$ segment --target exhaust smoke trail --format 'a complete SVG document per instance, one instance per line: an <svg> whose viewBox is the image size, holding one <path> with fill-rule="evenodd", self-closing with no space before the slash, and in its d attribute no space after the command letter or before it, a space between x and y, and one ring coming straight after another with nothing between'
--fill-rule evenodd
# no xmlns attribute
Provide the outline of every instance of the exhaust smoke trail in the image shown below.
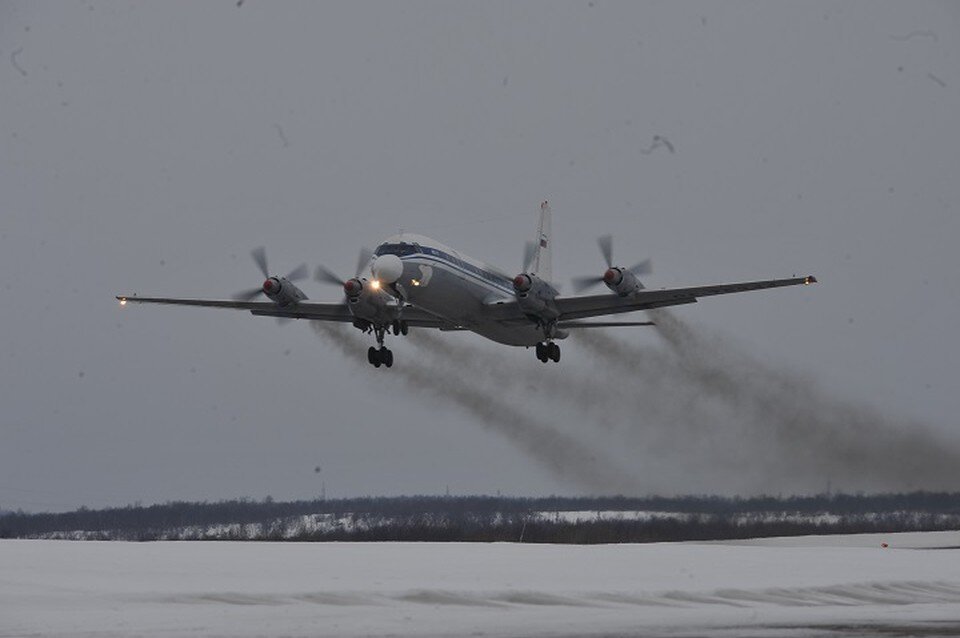
<svg viewBox="0 0 960 638"><path fill-rule="evenodd" d="M525 453L555 474L602 493L717 493L740 494L821 492L829 482L846 490L954 489L960 476L960 450L923 425L899 422L870 408L836 399L802 375L761 362L735 346L704 335L666 310L650 311L668 348L625 344L600 331L579 331L573 341L593 357L596 368L584 372L581 367L505 365L503 354L414 329L407 341L417 347L422 365L404 363L396 376L409 387L428 390L462 407L491 429L505 435ZM317 333L328 337L353 358L367 346L358 336L314 323Z"/></svg>
<svg viewBox="0 0 960 638"><path fill-rule="evenodd" d="M496 390L478 383L464 374L457 359L449 359L446 365L421 366L416 363L404 364L403 370L395 370L391 378L417 391L428 391L461 407L478 419L484 426L504 436L528 456L559 477L600 493L637 493L638 481L627 472L618 468L608 459L599 458L598 453L572 437L528 415L522 411L498 399ZM357 335L341 327L321 322L310 322L316 333L337 347L352 360L367 348L367 343Z"/></svg>
<svg viewBox="0 0 960 638"><path fill-rule="evenodd" d="M898 421L871 408L835 399L805 376L762 363L736 347L704 336L666 310L649 311L659 332L671 348L671 353L624 345L600 334L584 335L579 341L600 357L639 379L655 373L679 389L679 401L670 408L681 418L686 418L694 431L714 431L715 461L724 458L743 462L743 477L753 477L743 488L753 492L778 490L811 491L822 489L828 479L850 490L954 489L960 477L960 449L923 424ZM725 404L726 411L717 411L717 418L703 418L703 413L683 415L686 405Z"/></svg>
<svg viewBox="0 0 960 638"><path fill-rule="evenodd" d="M533 364L534 370L505 363L504 353L455 342L451 338L422 331L411 331L409 339L435 367L452 366L475 381L485 382L500 400L531 406L539 412L553 413L552 427L573 429L579 438L589 437L589 448L600 451L609 459L619 459L638 480L634 483L642 486L642 493L674 493L679 491L676 478L688 481L689 472L677 460L687 458L699 447L703 456L716 447L710 439L690 430L690 414L699 416L693 423L705 423L715 412L676 397L677 387L657 371L660 366L639 368L640 375L626 375L610 365L598 372L581 372L579 367ZM651 349L646 355L662 360L672 355ZM714 484L709 483L700 490L710 491ZM738 462L730 468L731 472L741 466Z"/></svg>

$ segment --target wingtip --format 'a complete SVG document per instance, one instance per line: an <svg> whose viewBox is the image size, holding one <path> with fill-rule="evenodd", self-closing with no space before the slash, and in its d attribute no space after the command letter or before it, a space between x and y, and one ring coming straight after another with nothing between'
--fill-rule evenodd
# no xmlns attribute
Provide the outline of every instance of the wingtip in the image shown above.
<svg viewBox="0 0 960 638"><path fill-rule="evenodd" d="M804 283L806 285L815 284L813 283L818 283L818 281L816 277L812 275L810 275L805 278Z"/></svg>

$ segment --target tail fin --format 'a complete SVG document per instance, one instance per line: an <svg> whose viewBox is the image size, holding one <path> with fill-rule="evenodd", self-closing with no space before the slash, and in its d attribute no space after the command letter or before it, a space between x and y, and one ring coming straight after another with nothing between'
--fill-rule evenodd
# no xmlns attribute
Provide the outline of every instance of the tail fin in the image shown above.
<svg viewBox="0 0 960 638"><path fill-rule="evenodd" d="M549 202L545 201L541 205L541 211L538 228L538 235L535 248L533 267L533 272L541 279L545 281L552 281L552 233L551 229L552 219L552 214Z"/></svg>

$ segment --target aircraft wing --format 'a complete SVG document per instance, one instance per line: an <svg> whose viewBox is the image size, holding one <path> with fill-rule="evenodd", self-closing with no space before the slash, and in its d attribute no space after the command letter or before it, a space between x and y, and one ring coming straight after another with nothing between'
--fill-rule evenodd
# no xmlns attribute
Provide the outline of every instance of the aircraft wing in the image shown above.
<svg viewBox="0 0 960 638"><path fill-rule="evenodd" d="M253 315L297 319L302 319L351 323L355 319L346 304L342 302L316 302L304 300L281 307L270 301L248 301L182 298L140 297L120 295L116 297L121 304L134 303L141 303L220 308L250 311ZM457 327L422 310L408 305L403 309L403 319L409 326L445 329L453 329Z"/></svg>
<svg viewBox="0 0 960 638"><path fill-rule="evenodd" d="M566 297L560 296L553 300L559 313L559 322L609 315L698 302L698 298L703 297L779 287L816 283L816 278L811 276L797 278L769 280L668 289L650 290L645 289L624 297L610 293L593 295ZM507 322L519 320L523 318L516 301L500 301L488 306L487 310L491 317Z"/></svg>
<svg viewBox="0 0 960 638"><path fill-rule="evenodd" d="M781 279L658 290L641 290L629 296L621 297L611 294L606 294L572 297L558 297L555 301L562 320L570 320L692 303L697 302L697 298L771 288L815 283L817 278L809 276L799 278Z"/></svg>

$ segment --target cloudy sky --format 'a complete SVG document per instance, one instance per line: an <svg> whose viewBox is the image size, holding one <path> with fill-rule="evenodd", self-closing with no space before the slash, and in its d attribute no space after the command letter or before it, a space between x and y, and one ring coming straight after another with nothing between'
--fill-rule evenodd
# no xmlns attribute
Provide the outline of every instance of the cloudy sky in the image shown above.
<svg viewBox="0 0 960 638"><path fill-rule="evenodd" d="M273 270L285 273L303 261L349 274L360 249L402 229L426 234L509 271L517 270L542 198L554 206L555 273L559 279L603 270L595 236L614 232L617 261L654 260L647 286L657 287L816 274L821 285L716 298L676 310L676 317L768 368L810 384L817 401L853 407L947 443L957 438L960 294L957 207L960 200L960 7L950 2L738 3L493 2L313 3L220 0L153 2L0 2L0 509L44 510L184 499L316 497L422 493L578 494L605 491L602 471L630 464L633 480L610 491L814 491L833 477L816 470L787 480L770 463L739 482L730 471L736 456L713 459L696 430L650 456L649 438L622 435L683 421L663 392L582 344L567 342L561 366L543 367L532 355L461 334L440 335L450 354L413 339L391 343L398 363L390 372L368 367L361 334L322 335L302 321L283 326L238 311L116 306L115 293L223 297L261 282L249 249L265 244ZM878 466L874 483L857 484L834 467L838 487L945 487L945 482L891 478ZM626 347L668 352L657 330L624 329L606 334ZM440 377L489 397L497 411L483 415ZM610 391L600 401L572 406L564 386ZM708 401L697 418L737 423L736 408L714 413ZM310 298L337 300L337 289L307 281ZM732 441L751 433L713 430Z"/></svg>

